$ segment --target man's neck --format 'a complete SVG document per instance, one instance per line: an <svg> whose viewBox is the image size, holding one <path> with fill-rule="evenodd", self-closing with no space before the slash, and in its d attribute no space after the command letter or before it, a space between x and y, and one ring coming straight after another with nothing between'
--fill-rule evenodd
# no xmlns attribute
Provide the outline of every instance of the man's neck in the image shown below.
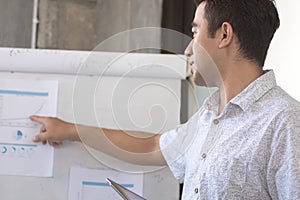
<svg viewBox="0 0 300 200"><path fill-rule="evenodd" d="M235 67L231 67L227 74L223 74L223 84L219 86L220 93L219 112L217 113L221 114L224 108L230 100L234 98L236 96L243 90L251 83L263 74L263 70L259 67L253 64L249 63L244 63L240 65Z"/></svg>

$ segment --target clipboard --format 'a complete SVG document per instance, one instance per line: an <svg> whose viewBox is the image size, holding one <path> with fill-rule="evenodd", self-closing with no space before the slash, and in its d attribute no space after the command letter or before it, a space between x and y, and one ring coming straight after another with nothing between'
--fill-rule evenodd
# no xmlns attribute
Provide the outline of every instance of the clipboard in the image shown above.
<svg viewBox="0 0 300 200"><path fill-rule="evenodd" d="M108 178L106 178L107 183L121 196L124 200L146 200L146 199L137 194L130 190L115 182Z"/></svg>

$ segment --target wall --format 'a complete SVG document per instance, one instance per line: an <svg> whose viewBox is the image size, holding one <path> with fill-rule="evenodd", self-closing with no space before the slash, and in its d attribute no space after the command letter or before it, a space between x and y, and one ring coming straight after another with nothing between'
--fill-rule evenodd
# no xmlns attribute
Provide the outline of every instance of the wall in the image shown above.
<svg viewBox="0 0 300 200"><path fill-rule="evenodd" d="M270 47L270 48L265 65L265 69L274 69L278 84L284 89L293 97L300 101L300 92L299 88L300 84L300 77L299 79L300 69L299 52L300 40L299 35L300 29L299 24L300 12L300 2L296 0L277 0L277 5L281 21L280 27L275 35Z"/></svg>
<svg viewBox="0 0 300 200"><path fill-rule="evenodd" d="M5 47L30 47L31 41L32 18L33 10L33 0L0 0L0 46Z"/></svg>
<svg viewBox="0 0 300 200"><path fill-rule="evenodd" d="M47 49L92 50L95 46L113 35L130 29L144 27L161 27L162 5L163 0L153 0L149 1L143 0L39 0L39 8L38 13L39 17L37 44L37 48ZM33 0L0 0L0 46L13 47L30 47L31 41L32 18L33 8ZM135 40L129 36L127 45L117 45L113 48L103 49L108 51L125 51L129 49L135 48L135 42L129 42ZM160 44L160 35L156 35L150 38L153 43ZM149 41L149 35L144 35L136 36L140 41L147 37Z"/></svg>
<svg viewBox="0 0 300 200"><path fill-rule="evenodd" d="M91 50L95 48L95 46L117 33L135 28L146 27L159 27L161 23L162 7L162 0L153 0L149 1L139 0L90 0L86 1L80 0L51 0L40 0L40 10L39 8L40 25L38 33L38 48L63 49L72 49ZM136 44L130 42L138 39L129 37L129 42L123 45L116 44L100 50L109 51L126 51L129 49L134 48ZM152 42L160 43L160 37L153 37ZM140 38L149 37L148 35L139 35Z"/></svg>

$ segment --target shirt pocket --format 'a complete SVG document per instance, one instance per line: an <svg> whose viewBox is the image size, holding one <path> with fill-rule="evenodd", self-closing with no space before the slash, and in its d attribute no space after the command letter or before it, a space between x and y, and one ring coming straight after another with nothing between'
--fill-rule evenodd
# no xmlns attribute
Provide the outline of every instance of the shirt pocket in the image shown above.
<svg viewBox="0 0 300 200"><path fill-rule="evenodd" d="M231 161L230 170L228 170L228 189L229 199L242 199L246 200L259 199L269 199L264 184L264 176L259 164L254 162L251 162L234 157Z"/></svg>
<svg viewBox="0 0 300 200"><path fill-rule="evenodd" d="M234 157L230 162L229 167L227 173L228 182L227 183L230 189L242 192L246 182L247 182L248 170L248 162L244 162L239 159Z"/></svg>

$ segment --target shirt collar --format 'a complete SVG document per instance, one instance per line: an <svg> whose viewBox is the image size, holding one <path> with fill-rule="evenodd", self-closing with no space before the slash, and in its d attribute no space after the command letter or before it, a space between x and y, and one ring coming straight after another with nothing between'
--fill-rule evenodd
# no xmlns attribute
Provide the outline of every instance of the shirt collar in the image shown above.
<svg viewBox="0 0 300 200"><path fill-rule="evenodd" d="M230 103L238 105L243 111L247 110L250 106L261 98L266 93L277 85L276 82L275 75L273 71L274 70L269 70L259 77L249 85L235 97L230 101Z"/></svg>
<svg viewBox="0 0 300 200"><path fill-rule="evenodd" d="M206 99L203 104L203 107L207 110L212 110L217 111L219 106L219 102L220 98L219 94L219 90L218 90L213 93L207 98Z"/></svg>
<svg viewBox="0 0 300 200"><path fill-rule="evenodd" d="M275 75L272 69L268 71L266 71L263 75L259 77L249 85L235 97L230 101L230 103L237 105L244 111L248 109L251 105L257 101L266 93L271 89L277 85L276 82ZM204 101L203 107L207 110L217 110L219 105L219 90L217 90Z"/></svg>

